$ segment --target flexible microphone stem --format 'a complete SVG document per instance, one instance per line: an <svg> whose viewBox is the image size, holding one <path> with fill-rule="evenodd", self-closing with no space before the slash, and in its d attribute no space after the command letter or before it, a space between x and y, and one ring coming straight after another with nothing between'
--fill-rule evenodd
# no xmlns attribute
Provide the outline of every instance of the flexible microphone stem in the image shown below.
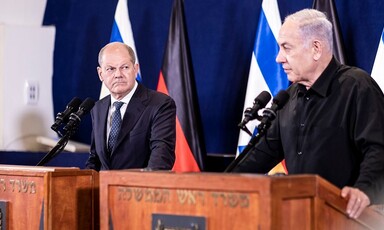
<svg viewBox="0 0 384 230"><path fill-rule="evenodd" d="M38 162L36 166L42 166L49 162L51 160L58 154L63 151L63 150L67 144L70 137L74 134L74 130L72 131L66 132L65 134L49 152Z"/></svg>
<svg viewBox="0 0 384 230"><path fill-rule="evenodd" d="M224 172L232 172L233 169L244 160L247 155L249 155L248 152L258 143L262 136L264 136L266 131L269 126L267 125L266 124L265 128L258 130L257 134L251 138L247 145L243 150L230 164L225 170Z"/></svg>
<svg viewBox="0 0 384 230"><path fill-rule="evenodd" d="M62 152L71 136L75 133L78 127L81 120L81 117L88 113L92 108L94 105L94 101L90 98L86 98L80 105L78 111L74 113L73 111L69 116L69 120L65 127L63 128L66 132L64 136L63 136L59 133L62 137L58 142L55 147L50 150L43 158L40 162L38 162L37 166L41 166L45 164L52 159L59 153ZM59 119L61 123L63 119ZM72 108L71 111L73 110Z"/></svg>
<svg viewBox="0 0 384 230"><path fill-rule="evenodd" d="M245 125L243 125L239 127L249 135L252 136L252 134L249 130Z"/></svg>

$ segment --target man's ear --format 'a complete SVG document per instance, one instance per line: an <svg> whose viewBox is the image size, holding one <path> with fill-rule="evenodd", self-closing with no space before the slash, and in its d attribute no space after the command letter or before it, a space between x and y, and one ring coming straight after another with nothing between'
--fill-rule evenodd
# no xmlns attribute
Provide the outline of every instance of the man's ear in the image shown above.
<svg viewBox="0 0 384 230"><path fill-rule="evenodd" d="M313 57L316 61L320 59L321 55L322 55L323 49L324 48L322 43L318 40L314 40L312 44L313 53Z"/></svg>
<svg viewBox="0 0 384 230"><path fill-rule="evenodd" d="M103 78L101 72L102 74L102 68L98 66L97 69L97 71L100 81L103 81Z"/></svg>

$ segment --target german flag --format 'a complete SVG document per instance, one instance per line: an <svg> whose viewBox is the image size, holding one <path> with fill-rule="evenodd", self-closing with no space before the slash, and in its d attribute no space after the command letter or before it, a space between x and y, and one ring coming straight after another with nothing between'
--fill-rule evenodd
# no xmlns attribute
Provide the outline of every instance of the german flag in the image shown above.
<svg viewBox="0 0 384 230"><path fill-rule="evenodd" d="M172 8L168 38L162 66L159 77L157 90L167 94L175 100L177 109L176 124L176 148L175 146L176 160L172 171L179 172L196 172L204 170L204 164L205 152L203 142L201 124L199 117L199 107L197 101L197 95L190 55L187 32L185 26L183 4L183 0L174 0Z"/></svg>
<svg viewBox="0 0 384 230"><path fill-rule="evenodd" d="M334 42L333 53L336 58L337 59L343 64L347 64L347 61L344 50L345 50L339 21L335 4L333 0L314 0L312 8L320 11L326 14L327 18L331 21L333 28L333 38Z"/></svg>

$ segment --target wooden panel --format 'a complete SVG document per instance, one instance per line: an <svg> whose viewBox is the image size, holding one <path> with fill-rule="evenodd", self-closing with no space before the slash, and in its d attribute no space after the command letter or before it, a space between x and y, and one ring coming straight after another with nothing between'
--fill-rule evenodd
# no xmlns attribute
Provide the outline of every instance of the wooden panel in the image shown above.
<svg viewBox="0 0 384 230"><path fill-rule="evenodd" d="M7 226L11 229L39 229L40 219L39 217L41 213L44 194L44 179L42 176L12 175L2 175L0 171L0 200L9 202L7 217L8 215L8 221Z"/></svg>
<svg viewBox="0 0 384 230"><path fill-rule="evenodd" d="M279 177L272 177L263 175L241 174L195 173L145 172L128 170L124 171L100 171L100 229L151 229L152 214L163 214L206 217L206 229L258 229L262 230L277 229L368 229L381 229L376 226L384 226L384 218L368 208L358 220L349 219L345 213L346 201L340 197L340 190L320 177L313 175L302 175Z"/></svg>
<svg viewBox="0 0 384 230"><path fill-rule="evenodd" d="M7 225L9 229L93 229L98 226L98 220L95 216L95 209L98 208L98 173L92 170L80 170L77 168L58 168L25 166L4 166L0 165L0 200L8 202L8 221Z"/></svg>
<svg viewBox="0 0 384 230"><path fill-rule="evenodd" d="M299 198L292 199L286 199L282 201L281 208L282 213L281 218L282 225L278 228L285 229L310 230L313 229L312 224L312 218L313 212L312 203L312 199L308 197L308 198L297 199Z"/></svg>
<svg viewBox="0 0 384 230"><path fill-rule="evenodd" d="M47 182L50 183L47 196L49 200L45 203L46 207L45 210L48 210L48 214L46 225L50 229L57 229L57 227L68 229L74 229L74 224L79 227L76 229L93 229L94 224L92 220L92 211L94 208L94 198L97 202L99 198L95 196L95 189L99 189L95 185L94 176L91 171L83 171L66 173L56 173L51 175L51 179Z"/></svg>
<svg viewBox="0 0 384 230"><path fill-rule="evenodd" d="M256 229L264 224L268 224L268 219L258 211L267 198L263 201L260 200L260 189L254 189L250 194L249 187L246 183L240 183L236 182L238 176L229 176L223 180L219 180L215 177L199 174L147 173L141 173L132 175L129 173L125 177L126 172L116 171L112 174L106 172L100 172L100 190L100 209L101 229L109 229L108 224L111 220L114 229L151 229L152 213L197 216L205 216L208 229ZM264 205L266 214L269 214L268 205ZM244 222L244 219L251 219L253 222ZM258 187L266 186L266 184L262 183ZM174 180L169 181L170 174ZM107 218L110 214L111 219Z"/></svg>
<svg viewBox="0 0 384 230"><path fill-rule="evenodd" d="M151 229L152 213L197 216L206 217L206 221L210 229L254 229L260 221L257 210L259 209L259 194L231 193L227 192L199 190L177 189L153 187L112 186L109 191L108 201L110 205L109 211L111 216L114 229ZM254 224L250 225L249 223L242 221L244 218L253 220Z"/></svg>

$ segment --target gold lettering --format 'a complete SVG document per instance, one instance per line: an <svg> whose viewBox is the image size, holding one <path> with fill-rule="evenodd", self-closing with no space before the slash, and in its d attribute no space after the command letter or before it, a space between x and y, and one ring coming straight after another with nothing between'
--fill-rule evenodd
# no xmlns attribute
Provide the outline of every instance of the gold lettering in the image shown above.
<svg viewBox="0 0 384 230"><path fill-rule="evenodd" d="M163 189L165 198L164 203L166 202L170 202L170 191L168 190L164 190Z"/></svg>
<svg viewBox="0 0 384 230"><path fill-rule="evenodd" d="M33 180L30 184L30 189L31 187L30 192L32 194L36 194L36 185L34 181Z"/></svg>
<svg viewBox="0 0 384 230"><path fill-rule="evenodd" d="M240 197L240 201L241 199L240 203L240 207L244 208L248 208L249 206L249 196L245 194L241 194Z"/></svg>
<svg viewBox="0 0 384 230"><path fill-rule="evenodd" d="M15 184L17 185L18 191L19 192L21 192L21 189L20 180L15 180Z"/></svg>
<svg viewBox="0 0 384 230"><path fill-rule="evenodd" d="M185 203L187 199L187 191L183 190L177 190L176 193L177 191L177 196L179 201L181 204L185 204Z"/></svg>
<svg viewBox="0 0 384 230"><path fill-rule="evenodd" d="M10 191L13 192L25 193L36 194L36 183L33 181L14 179L9 179L8 182L10 186ZM7 183L5 179L0 179L0 192L3 191L3 192L7 190Z"/></svg>
<svg viewBox="0 0 384 230"><path fill-rule="evenodd" d="M124 200L128 201L132 199L133 197L137 202L146 201L144 202L155 203L165 203L170 201L170 197L169 190L163 189L147 189L137 188L119 187L118 190L118 200Z"/></svg>
<svg viewBox="0 0 384 230"><path fill-rule="evenodd" d="M20 183L20 188L21 192L26 193L28 192L29 184L30 183L25 180L21 180Z"/></svg>
<svg viewBox="0 0 384 230"><path fill-rule="evenodd" d="M181 204L185 204L186 203L192 205L197 205L195 204L199 202L203 205L205 204L204 197L204 193L203 193L199 191L181 190L178 190L176 191L178 199L178 200Z"/></svg>
<svg viewBox="0 0 384 230"><path fill-rule="evenodd" d="M146 189L144 195L145 193L145 201L148 202L152 202L153 198L153 194L151 189Z"/></svg>
<svg viewBox="0 0 384 230"><path fill-rule="evenodd" d="M158 203L167 203L165 202L169 201L169 192L167 190L159 189L155 189L155 202Z"/></svg>
<svg viewBox="0 0 384 230"><path fill-rule="evenodd" d="M15 182L15 180L11 179L9 181L10 185L11 183L12 192L14 192Z"/></svg>
<svg viewBox="0 0 384 230"><path fill-rule="evenodd" d="M119 193L118 200L124 200L128 201L130 200L132 196L132 192L130 188L119 187L118 190L118 195Z"/></svg>
<svg viewBox="0 0 384 230"><path fill-rule="evenodd" d="M134 188L134 196L136 201L140 202L142 200L143 196L143 190L140 188Z"/></svg>
<svg viewBox="0 0 384 230"><path fill-rule="evenodd" d="M235 194L232 193L227 195L228 205L231 207L236 207L238 205L239 201L238 196Z"/></svg>
<svg viewBox="0 0 384 230"><path fill-rule="evenodd" d="M243 208L248 208L249 206L249 199L248 195L244 194L232 193L220 193L215 192L211 193L211 195L214 200L214 204L216 207L220 203L224 204L222 205L224 206L228 206L232 208L240 207Z"/></svg>
<svg viewBox="0 0 384 230"><path fill-rule="evenodd" d="M162 194L160 190L156 189L155 188L153 192L154 194L153 199L154 197L154 203L161 203L162 199Z"/></svg>
<svg viewBox="0 0 384 230"><path fill-rule="evenodd" d="M222 198L222 203L223 201L224 206L227 206L227 202L226 195L225 193L220 193L220 197Z"/></svg>
<svg viewBox="0 0 384 230"><path fill-rule="evenodd" d="M215 192L212 192L211 195L214 200L214 205L217 206L218 205L218 201L217 201L219 194Z"/></svg>
<svg viewBox="0 0 384 230"><path fill-rule="evenodd" d="M0 190L5 191L6 191L6 183L4 179L0 179Z"/></svg>
<svg viewBox="0 0 384 230"><path fill-rule="evenodd" d="M144 193L145 195L145 202L154 203L164 203L169 202L169 191L164 189L146 189Z"/></svg>

